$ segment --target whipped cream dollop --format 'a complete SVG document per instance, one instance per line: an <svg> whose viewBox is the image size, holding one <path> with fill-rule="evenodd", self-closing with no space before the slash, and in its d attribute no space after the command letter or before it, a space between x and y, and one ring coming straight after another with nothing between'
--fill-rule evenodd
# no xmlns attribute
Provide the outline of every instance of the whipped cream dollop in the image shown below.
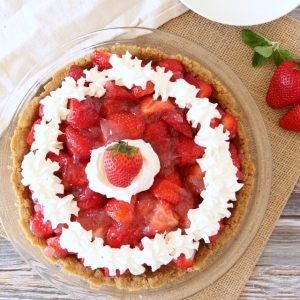
<svg viewBox="0 0 300 300"><path fill-rule="evenodd" d="M130 203L131 197L140 192L147 190L152 186L155 175L160 171L160 160L150 144L140 139L136 140L123 140L131 146L139 148L143 161L142 167L139 173L133 180L129 186L123 188L112 185L107 179L104 168L104 154L107 148L115 143L115 142L97 149L92 150L90 161L87 165L86 172L89 183L89 187L94 191L105 195L109 198L115 198Z"/></svg>
<svg viewBox="0 0 300 300"><path fill-rule="evenodd" d="M171 82L172 72L159 67L154 70L151 66L151 62L142 67L142 61L128 53L120 57L114 53L110 58L111 69L100 71L95 67L89 70L84 70L85 77L76 81L70 77L65 78L60 87L41 100L44 114L40 125L35 125L35 140L29 153L25 155L22 164L23 185L28 186L32 192L32 199L38 202L44 206L44 221L49 220L54 228L60 223L66 223L69 228L63 228L60 240L61 246L84 260L84 265L95 269L104 267L109 269L110 276L115 276L118 269L121 274L128 269L132 275L142 274L145 270L144 265L148 265L154 271L183 254L188 258L192 257L199 246L199 241L203 240L209 244L209 237L217 234L220 227L219 221L224 217L228 218L231 214L229 208L233 207L232 201L236 201L236 193L243 185L239 183L236 175L237 169L233 164L229 150L229 133L220 125L215 128L210 128L210 123L213 118L221 118L220 114L216 108L217 104L210 103L208 99L196 97L199 90L181 78ZM143 250L125 245L119 248L112 248L104 243L102 238L92 238L92 232L86 230L77 222L71 221L71 215L78 215L79 209L71 194L61 197L57 197L65 191L60 178L53 174L59 169L59 165L46 157L48 152L59 153L63 145L58 140L60 123L67 118L69 111L67 107L68 99L73 98L82 101L88 96L102 97L105 93L105 83L110 80L115 80L116 84L130 88L135 85L145 88L148 80L155 84L153 97L155 101L165 101L170 97L174 97L177 105L181 108L188 108L187 119L194 128L201 126L194 139L195 143L205 148L204 156L196 160L201 169L205 174L204 179L205 190L200 194L203 199L198 208L188 210L188 217L191 223L190 227L184 230L179 229L168 233L157 234L152 238L145 237L141 240ZM86 169L91 189L106 195L129 202L132 195L141 191L146 190L152 185L154 176L160 170L159 161L157 156L150 145L141 140L128 140L129 144L140 148L144 161L143 165L144 169L135 179L127 190L111 187L106 180L101 165L105 148L96 149L92 151L90 161Z"/></svg>

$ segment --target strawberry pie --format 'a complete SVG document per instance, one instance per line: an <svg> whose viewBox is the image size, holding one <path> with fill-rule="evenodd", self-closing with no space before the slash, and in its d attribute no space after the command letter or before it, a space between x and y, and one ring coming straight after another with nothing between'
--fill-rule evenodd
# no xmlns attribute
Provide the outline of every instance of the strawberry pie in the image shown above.
<svg viewBox="0 0 300 300"><path fill-rule="evenodd" d="M135 289L154 287L167 283L188 271L197 270L204 266L208 257L216 252L220 246L234 234L245 214L253 183L254 169L248 153L247 141L235 109L235 100L222 84L207 70L193 60L179 55L169 56L156 49L117 45L109 49L98 49L88 56L78 60L54 74L52 80L44 86L44 91L30 102L21 114L11 145L14 163L12 179L19 201L20 223L29 240L40 247L48 258L63 265L65 270L80 276L95 285L115 285L119 288Z"/></svg>

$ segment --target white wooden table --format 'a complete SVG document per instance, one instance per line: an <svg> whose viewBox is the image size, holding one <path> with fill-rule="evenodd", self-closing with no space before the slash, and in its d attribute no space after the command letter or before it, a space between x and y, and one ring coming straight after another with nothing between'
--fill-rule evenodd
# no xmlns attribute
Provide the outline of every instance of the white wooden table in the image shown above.
<svg viewBox="0 0 300 300"><path fill-rule="evenodd" d="M300 178L281 217L263 253L241 295L240 299L300 299ZM32 270L19 256L14 250L10 242L3 238L0 238L0 299L63 299L73 299L55 289ZM300 19L300 6L289 15ZM300 56L300 47L298 54Z"/></svg>

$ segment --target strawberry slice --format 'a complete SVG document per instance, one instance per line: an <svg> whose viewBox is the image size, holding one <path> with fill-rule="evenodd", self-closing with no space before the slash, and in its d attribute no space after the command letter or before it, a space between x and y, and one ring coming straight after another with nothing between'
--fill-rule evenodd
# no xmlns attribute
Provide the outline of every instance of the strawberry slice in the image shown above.
<svg viewBox="0 0 300 300"><path fill-rule="evenodd" d="M107 119L109 119L111 115L116 113L123 112L130 112L135 106L136 108L136 103L132 101L125 101L127 100L120 101L113 99L105 98L101 100L102 105L101 108L101 116L102 116Z"/></svg>
<svg viewBox="0 0 300 300"><path fill-rule="evenodd" d="M185 69L182 63L176 59L172 59L168 58L169 59L162 59L158 61L156 65L160 67L164 67L165 68L165 72L169 71L173 72L173 76L171 78L172 82L176 80L184 77Z"/></svg>
<svg viewBox="0 0 300 300"><path fill-rule="evenodd" d="M112 68L112 66L109 61L111 56L111 54L99 50L95 50L92 54L91 56L93 64L98 66L98 70L101 71L105 70L103 69L108 69Z"/></svg>
<svg viewBox="0 0 300 300"><path fill-rule="evenodd" d="M76 81L82 77L84 77L84 68L76 65L72 65L70 68L68 76L72 77L75 81Z"/></svg>
<svg viewBox="0 0 300 300"><path fill-rule="evenodd" d="M170 100L165 101L161 101L159 97L157 100L154 100L152 96L152 95L147 95L141 99L141 104L140 109L142 114L146 116L152 115L155 114L163 114L168 111L172 111L174 110L174 106Z"/></svg>
<svg viewBox="0 0 300 300"><path fill-rule="evenodd" d="M175 229L178 225L179 223L177 214L176 214L172 208L172 205L162 200L157 201L157 202L152 215L151 218L149 225L149 234L154 235L157 233L162 233L166 231L171 231Z"/></svg>
<svg viewBox="0 0 300 300"><path fill-rule="evenodd" d="M59 259L59 258L63 258L69 255L69 254L68 250L61 247L60 242L60 238L59 236L55 236L47 239L47 246L44 250L44 254L50 257L53 257Z"/></svg>
<svg viewBox="0 0 300 300"><path fill-rule="evenodd" d="M105 85L106 92L104 97L107 98L121 101L125 100L129 100L136 101L138 98L133 95L130 90L123 86L120 86L116 85L114 81L108 81Z"/></svg>
<svg viewBox="0 0 300 300"><path fill-rule="evenodd" d="M92 106L91 102L85 100L80 102L76 103L77 100L72 99L72 101L70 105L70 111L67 118L67 122L74 127L85 128L93 127L101 125L100 124L100 117L93 104Z"/></svg>
<svg viewBox="0 0 300 300"><path fill-rule="evenodd" d="M184 114L182 110L176 109L177 110L168 111L165 113L164 113L162 117L165 122L166 122L175 129L187 137L191 138L193 137L193 133L191 127L186 119L185 115Z"/></svg>
<svg viewBox="0 0 300 300"><path fill-rule="evenodd" d="M238 178L238 180L242 181L244 178L244 176L242 172L241 171L240 158L239 160L238 152L236 148L233 143L230 143L229 148L229 150L231 154L231 156L234 166L236 166L238 170L236 175Z"/></svg>
<svg viewBox="0 0 300 300"><path fill-rule="evenodd" d="M187 82L193 85L200 90L197 94L197 97L202 98L208 98L212 96L213 89L212 89L211 85L204 81L198 80L195 76L190 73L188 73L184 78Z"/></svg>
<svg viewBox="0 0 300 300"><path fill-rule="evenodd" d="M177 215L178 215L180 223L179 222L179 227L183 229L190 227L190 221L188 217L188 211L191 209L196 208L196 205L195 200L187 195L186 197L182 199L179 203L175 205L174 210Z"/></svg>
<svg viewBox="0 0 300 300"><path fill-rule="evenodd" d="M209 239L211 244L214 244L220 236L222 231L224 230L224 219L222 219L219 221L220 227L217 234L213 236L210 236Z"/></svg>
<svg viewBox="0 0 300 300"><path fill-rule="evenodd" d="M125 201L120 201L114 198L110 199L105 206L105 210L110 217L119 223L123 224L123 225L128 227L132 224L134 216L134 207L131 203L123 202Z"/></svg>
<svg viewBox="0 0 300 300"><path fill-rule="evenodd" d="M39 119L37 120L33 123L33 124L29 133L28 132L27 140L26 140L28 145L30 145L30 147L35 140L34 135L35 131L34 129L35 125L40 124L42 120L43 119Z"/></svg>
<svg viewBox="0 0 300 300"><path fill-rule="evenodd" d="M187 269L191 268L194 264L194 256L193 256L190 258L185 258L187 257L183 254L181 254L177 259L173 259L172 261L173 265L179 268L184 270Z"/></svg>
<svg viewBox="0 0 300 300"><path fill-rule="evenodd" d="M133 95L137 98L140 98L146 95L152 94L154 91L154 84L150 81L149 80L146 84L146 88L144 89L143 90L141 86L134 86L131 91Z"/></svg>
<svg viewBox="0 0 300 300"><path fill-rule="evenodd" d="M84 160L90 157L91 150L100 146L103 145L102 137L100 137L101 131L100 126L99 128L86 130L81 129L77 129L71 126L68 126L65 131L66 137L66 145L68 150L70 154L74 155L80 159Z"/></svg>
<svg viewBox="0 0 300 300"><path fill-rule="evenodd" d="M237 119L236 121L235 117L228 113L226 113L222 116L221 123L223 124L224 128L224 130L228 130L230 134L229 133L229 138L231 139L235 137L237 132L238 126Z"/></svg>
<svg viewBox="0 0 300 300"><path fill-rule="evenodd" d="M177 204L180 200L186 196L186 193L184 189L177 185L165 179L157 179L153 185L150 190L153 195L159 199L162 200L169 202L172 204Z"/></svg>
<svg viewBox="0 0 300 300"><path fill-rule="evenodd" d="M108 230L112 223L112 219L108 216L103 207L100 209L91 209L83 211L79 211L78 217L77 220L82 226L84 228L87 230L92 230L93 234L93 237L99 237L104 239L106 236Z"/></svg>
<svg viewBox="0 0 300 300"><path fill-rule="evenodd" d="M74 192L73 193L74 196L77 201L77 205L80 209L80 211L99 208L103 207L104 202L106 198L105 197L105 196L93 191L88 187L83 187L85 188L81 188Z"/></svg>
<svg viewBox="0 0 300 300"><path fill-rule="evenodd" d="M296 131L300 131L300 104L298 104L291 109L280 119L279 123L280 127L289 130Z"/></svg>
<svg viewBox="0 0 300 300"><path fill-rule="evenodd" d="M200 167L198 164L194 164L189 168L185 181L187 187L195 196L199 196L201 193L205 188L204 182L203 179L205 174L201 171Z"/></svg>
<svg viewBox="0 0 300 300"><path fill-rule="evenodd" d="M39 238L47 238L54 234L54 230L52 229L52 225L50 221L49 220L45 222L44 221L44 216L42 212L41 211L34 213L30 218L30 222L29 220L30 226L30 230L32 233L34 235Z"/></svg>
<svg viewBox="0 0 300 300"><path fill-rule="evenodd" d="M135 216L137 219L137 223L138 223L145 227L145 225L149 224L151 216L153 213L155 205L157 201L157 199L151 194L147 192L142 193L138 194L138 198L136 203L135 204Z"/></svg>
<svg viewBox="0 0 300 300"><path fill-rule="evenodd" d="M180 187L182 187L182 183L181 178L177 170L173 170L175 171L169 175L165 177L165 179L174 184Z"/></svg>
<svg viewBox="0 0 300 300"><path fill-rule="evenodd" d="M63 169L62 174L62 181L66 190L68 190L72 187L84 187L88 185L88 182L85 170L87 163L88 162L82 163L84 162L76 162L72 161L68 162L65 168Z"/></svg>
<svg viewBox="0 0 300 300"><path fill-rule="evenodd" d="M180 165L191 164L195 163L195 160L202 157L204 153L204 148L196 144L195 143L193 139L187 138L183 136L179 136L176 140L175 144L176 150L178 157L178 164Z"/></svg>

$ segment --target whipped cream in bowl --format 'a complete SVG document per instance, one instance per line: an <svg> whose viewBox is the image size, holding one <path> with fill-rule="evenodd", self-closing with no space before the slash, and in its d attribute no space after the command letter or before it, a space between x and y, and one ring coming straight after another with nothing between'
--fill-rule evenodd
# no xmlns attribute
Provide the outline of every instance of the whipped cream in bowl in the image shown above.
<svg viewBox="0 0 300 300"><path fill-rule="evenodd" d="M138 175L133 180L129 186L125 187L116 187L109 182L106 176L104 168L104 154L107 148L116 142L112 142L111 144L92 150L90 161L87 165L86 172L89 183L89 188L94 191L105 195L109 198L113 198L130 203L131 197L138 193L149 189L153 184L155 175L160 171L160 160L150 144L141 139L137 140L123 140L130 145L139 148L143 161L142 167Z"/></svg>

